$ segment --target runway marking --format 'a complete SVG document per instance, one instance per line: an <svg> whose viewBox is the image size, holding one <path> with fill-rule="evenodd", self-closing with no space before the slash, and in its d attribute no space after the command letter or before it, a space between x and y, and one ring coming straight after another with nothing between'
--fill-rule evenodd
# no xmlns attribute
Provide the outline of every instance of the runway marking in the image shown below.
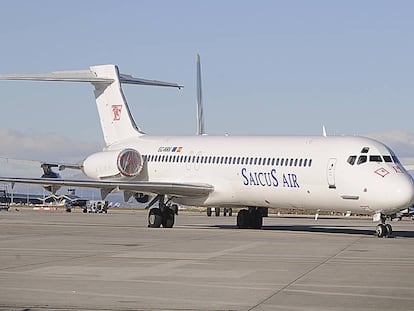
<svg viewBox="0 0 414 311"><path fill-rule="evenodd" d="M154 297L146 295L136 295L105 293L101 293L82 291L59 290L39 289L19 287L6 287L4 288L0 287L3 291L7 289L21 292L22 291L34 292L41 293L51 293L61 295L72 295L72 298L76 298L76 296L86 296L101 297L106 298L111 297L115 299L128 299L134 303L138 301L141 303L146 300L153 300ZM157 301L164 301L164 303L169 303L173 301L177 302L181 302L186 305L190 302L193 304L197 303L200 304L207 302L205 300L197 299L192 299L187 297L183 298L177 298L169 296L163 297L161 294L156 296ZM234 302L224 301L218 301L216 298L214 302L216 305L217 303L222 305L239 309L239 308L244 307L244 303L238 303L236 298ZM172 310L192 310L194 309L182 308L176 308L176 307ZM121 301L118 300L117 303L129 303L125 300ZM159 310L166 310L168 309L160 307ZM83 307L79 308L84 310L84 309L88 310L88 308ZM36 308L44 308L41 306L36 306ZM52 307L51 309L55 310L56 308ZM109 308L108 310L113 310L113 308ZM118 309L119 307L114 306ZM2 306L1 301L0 306Z"/></svg>
<svg viewBox="0 0 414 311"><path fill-rule="evenodd" d="M340 296L361 297L365 297L379 299L379 298L384 299L392 299L401 300L414 301L414 297L401 296L397 296L393 295L394 296L368 294L352 293L334 292L324 291L306 290L286 289L285 292L300 293L314 294L321 295L333 295Z"/></svg>
<svg viewBox="0 0 414 311"><path fill-rule="evenodd" d="M362 239L362 237L360 237L347 244L347 245L334 254L330 256L326 259L320 263L301 274L301 275L284 286L269 296L247 310L251 311L264 304L271 299L280 293L286 290L301 279L308 275L319 268L332 260L337 257L350 247L352 246Z"/></svg>

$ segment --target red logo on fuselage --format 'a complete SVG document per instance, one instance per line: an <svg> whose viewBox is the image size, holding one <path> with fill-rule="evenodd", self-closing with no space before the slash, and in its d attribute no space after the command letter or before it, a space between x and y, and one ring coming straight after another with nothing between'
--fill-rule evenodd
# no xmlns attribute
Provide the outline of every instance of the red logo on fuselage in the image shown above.
<svg viewBox="0 0 414 311"><path fill-rule="evenodd" d="M113 119L113 121L119 121L121 118L121 113L122 105L112 105Z"/></svg>

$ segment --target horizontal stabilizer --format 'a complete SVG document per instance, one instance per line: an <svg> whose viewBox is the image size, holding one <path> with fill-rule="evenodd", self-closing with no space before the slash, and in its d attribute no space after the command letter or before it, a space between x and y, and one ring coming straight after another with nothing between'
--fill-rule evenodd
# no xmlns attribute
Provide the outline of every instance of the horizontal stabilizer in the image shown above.
<svg viewBox="0 0 414 311"><path fill-rule="evenodd" d="M0 80L16 80L39 81L54 81L77 82L104 83L111 84L115 80L110 77L98 77L93 70L77 70L73 71L57 71L49 73L41 74L0 74ZM182 88L183 86L176 83L165 82L156 80L152 80L137 78L127 74L119 74L119 82L127 84L132 84L152 86L158 86Z"/></svg>
<svg viewBox="0 0 414 311"><path fill-rule="evenodd" d="M109 78L105 78L97 77L92 71L88 70L82 70L78 71L58 71L49 73L41 74L0 74L0 80L18 80L41 81L57 81L76 82L107 83L111 83L115 80Z"/></svg>

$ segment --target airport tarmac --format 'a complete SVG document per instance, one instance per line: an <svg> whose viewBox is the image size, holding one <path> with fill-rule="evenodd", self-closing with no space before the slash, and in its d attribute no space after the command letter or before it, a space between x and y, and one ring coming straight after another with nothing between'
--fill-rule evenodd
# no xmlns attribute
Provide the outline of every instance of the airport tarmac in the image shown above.
<svg viewBox="0 0 414 311"><path fill-rule="evenodd" d="M316 221L311 217L265 217L263 230L238 230L235 226L235 217L208 217L200 213L180 213L173 229L147 229L146 211L110 212L106 214L92 214L38 211L18 211L0 212L0 310L306 310L414 310L414 221L406 220L392 223L397 238L380 239L374 236L375 225L370 219L321 218Z"/></svg>

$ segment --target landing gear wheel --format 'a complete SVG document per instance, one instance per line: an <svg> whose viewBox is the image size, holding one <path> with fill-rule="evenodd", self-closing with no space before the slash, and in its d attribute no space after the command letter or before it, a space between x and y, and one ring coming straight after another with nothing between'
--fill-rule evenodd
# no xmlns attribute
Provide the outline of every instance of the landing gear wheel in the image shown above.
<svg viewBox="0 0 414 311"><path fill-rule="evenodd" d="M207 216L210 217L212 215L212 211L210 207L208 207L207 210Z"/></svg>
<svg viewBox="0 0 414 311"><path fill-rule="evenodd" d="M390 224L386 224L385 226L386 230L386 235L387 237L392 236L393 230L391 225Z"/></svg>
<svg viewBox="0 0 414 311"><path fill-rule="evenodd" d="M228 216L232 216L232 208L229 208L228 211Z"/></svg>
<svg viewBox="0 0 414 311"><path fill-rule="evenodd" d="M163 213L162 222L162 226L165 228L171 228L174 226L175 216L174 211L170 209L168 209Z"/></svg>
<svg viewBox="0 0 414 311"><path fill-rule="evenodd" d="M177 214L178 216L178 205L176 204L172 204L170 208L176 216Z"/></svg>
<svg viewBox="0 0 414 311"><path fill-rule="evenodd" d="M257 210L253 211L252 211L249 216L250 216L250 224L251 228L256 229L260 229L262 228L263 220L261 212Z"/></svg>
<svg viewBox="0 0 414 311"><path fill-rule="evenodd" d="M215 210L215 216L218 217L220 216L220 208L216 207Z"/></svg>
<svg viewBox="0 0 414 311"><path fill-rule="evenodd" d="M161 214L161 212L159 208L151 208L148 215L148 227L153 228L159 228L161 225L163 218Z"/></svg>
<svg viewBox="0 0 414 311"><path fill-rule="evenodd" d="M387 234L387 229L385 225L383 224L378 224L376 228L376 233L377 237L385 237Z"/></svg>
<svg viewBox="0 0 414 311"><path fill-rule="evenodd" d="M241 229L244 229L249 228L250 223L249 219L250 217L249 211L245 209L243 209L239 211L237 217L237 227Z"/></svg>

